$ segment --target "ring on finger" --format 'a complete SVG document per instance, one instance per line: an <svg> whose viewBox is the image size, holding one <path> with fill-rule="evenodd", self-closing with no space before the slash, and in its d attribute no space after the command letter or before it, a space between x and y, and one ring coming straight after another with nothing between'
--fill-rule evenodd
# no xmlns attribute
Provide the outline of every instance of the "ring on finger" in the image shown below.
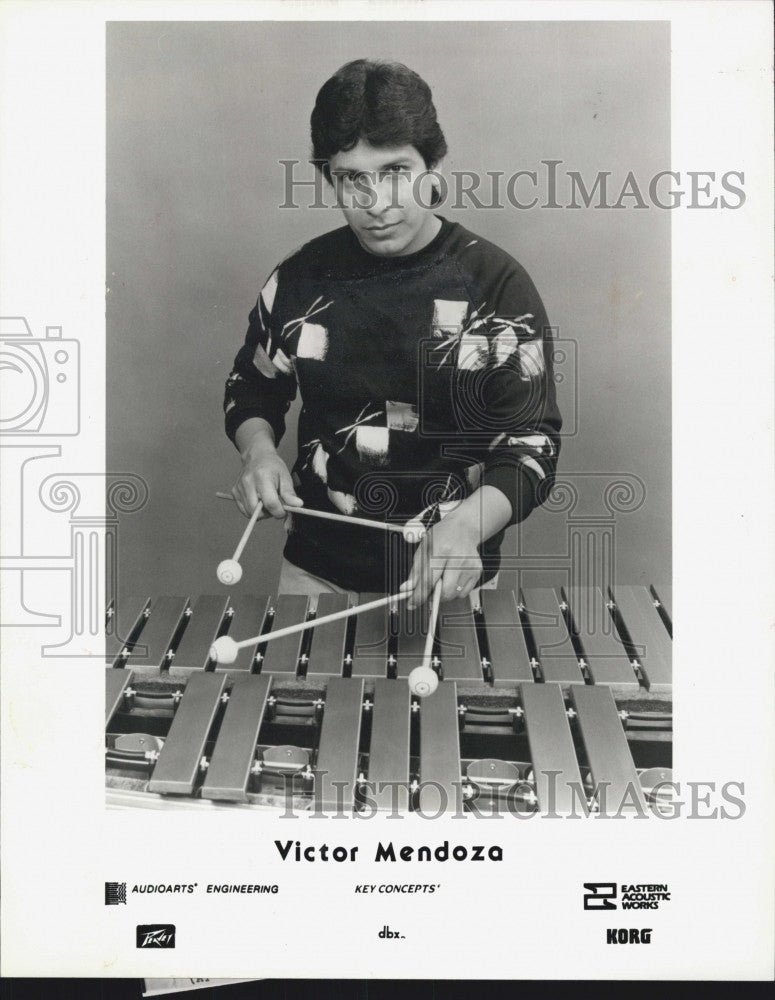
<svg viewBox="0 0 775 1000"><path fill-rule="evenodd" d="M475 581L471 580L467 580L462 584L457 585L455 589L457 594L462 594L464 591L467 595L473 589L475 585Z"/></svg>

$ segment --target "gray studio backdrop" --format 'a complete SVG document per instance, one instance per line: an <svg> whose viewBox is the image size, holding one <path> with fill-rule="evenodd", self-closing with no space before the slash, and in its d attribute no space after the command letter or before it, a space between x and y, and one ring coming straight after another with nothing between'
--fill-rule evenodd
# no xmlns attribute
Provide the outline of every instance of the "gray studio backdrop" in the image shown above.
<svg viewBox="0 0 775 1000"><path fill-rule="evenodd" d="M536 511L520 531L509 530L503 553L523 552L540 583L563 582L569 545L596 545L596 522L615 540L616 579L627 583L669 582L671 562L670 212L625 201L626 208L546 208L548 160L559 161L557 203L569 202L567 171L578 171L590 188L598 171L609 171L614 202L629 170L641 181L670 166L669 26L661 23L112 23L107 27L107 335L108 471L140 474L150 486L146 508L121 517L118 554L119 592L157 594L220 593L214 567L232 552L245 522L232 506L213 494L232 485L239 468L238 455L222 431L222 388L262 283L280 259L310 238L343 222L336 210L281 210L285 188L279 160L309 157L308 122L317 89L342 63L363 56L396 58L418 71L430 83L450 151L442 171L537 171L539 205L529 210L450 208L440 211L511 252L533 276L559 338L567 342L558 391L568 430L559 468L577 491L577 499L559 498L554 511ZM284 530L275 522L258 526L245 555L242 589L270 593L277 583ZM295 453L297 400L281 450L289 463ZM524 178L516 192L524 203L534 196ZM568 531L576 524L584 529L573 544Z"/></svg>

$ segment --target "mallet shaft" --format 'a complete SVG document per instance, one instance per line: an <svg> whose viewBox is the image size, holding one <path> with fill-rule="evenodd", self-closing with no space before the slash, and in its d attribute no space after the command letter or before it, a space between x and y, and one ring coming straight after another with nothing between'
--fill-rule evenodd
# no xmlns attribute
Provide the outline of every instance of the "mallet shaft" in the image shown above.
<svg viewBox="0 0 775 1000"><path fill-rule="evenodd" d="M430 668L432 660L432 652L440 603L442 587L442 582L440 578L435 585L432 595L427 633L422 663L421 666Z"/></svg>
<svg viewBox="0 0 775 1000"><path fill-rule="evenodd" d="M240 540L236 548L232 558L238 562L256 523L263 509L263 504L259 501L251 516Z"/></svg>
<svg viewBox="0 0 775 1000"><path fill-rule="evenodd" d="M365 611L387 605L392 602L398 602L406 599L410 596L409 592L402 594L390 595L367 603L355 605L351 608L330 614L321 618L316 618L272 632L263 634L237 642L237 647L244 648L259 643L263 643L286 637L316 626L323 625L355 615Z"/></svg>
<svg viewBox="0 0 775 1000"><path fill-rule="evenodd" d="M403 526L364 518L360 518L303 507L298 507L287 505L283 505L286 512L292 514L300 514L312 517L351 524L361 527L370 527L385 531L395 531L403 534ZM221 492L216 492L216 497L235 501L231 495Z"/></svg>

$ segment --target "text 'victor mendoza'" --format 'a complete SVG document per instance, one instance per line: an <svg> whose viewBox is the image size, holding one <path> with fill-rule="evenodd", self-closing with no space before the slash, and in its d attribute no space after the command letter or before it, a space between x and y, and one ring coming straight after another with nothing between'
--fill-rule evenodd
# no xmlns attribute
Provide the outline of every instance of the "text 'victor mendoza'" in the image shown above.
<svg viewBox="0 0 775 1000"><path fill-rule="evenodd" d="M447 839L436 847L407 845L396 847L391 841L386 844L379 842L375 850L374 861L402 862L459 861L503 861L503 848L499 845L450 845ZM320 861L349 862L357 861L359 847L355 846L303 845L300 841L289 840L285 841L275 840L275 846L283 861L310 862Z"/></svg>

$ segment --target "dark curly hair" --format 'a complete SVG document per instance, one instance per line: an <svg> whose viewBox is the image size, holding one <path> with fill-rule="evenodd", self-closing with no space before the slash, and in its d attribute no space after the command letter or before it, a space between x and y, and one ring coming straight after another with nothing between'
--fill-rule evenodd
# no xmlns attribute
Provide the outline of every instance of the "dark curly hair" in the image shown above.
<svg viewBox="0 0 775 1000"><path fill-rule="evenodd" d="M360 59L345 64L320 88L311 117L311 134L315 166L328 177L328 160L338 152L351 150L362 138L374 146L413 145L421 155L427 168L432 169L447 152L446 141L438 122L430 88L418 74L401 63Z"/></svg>

